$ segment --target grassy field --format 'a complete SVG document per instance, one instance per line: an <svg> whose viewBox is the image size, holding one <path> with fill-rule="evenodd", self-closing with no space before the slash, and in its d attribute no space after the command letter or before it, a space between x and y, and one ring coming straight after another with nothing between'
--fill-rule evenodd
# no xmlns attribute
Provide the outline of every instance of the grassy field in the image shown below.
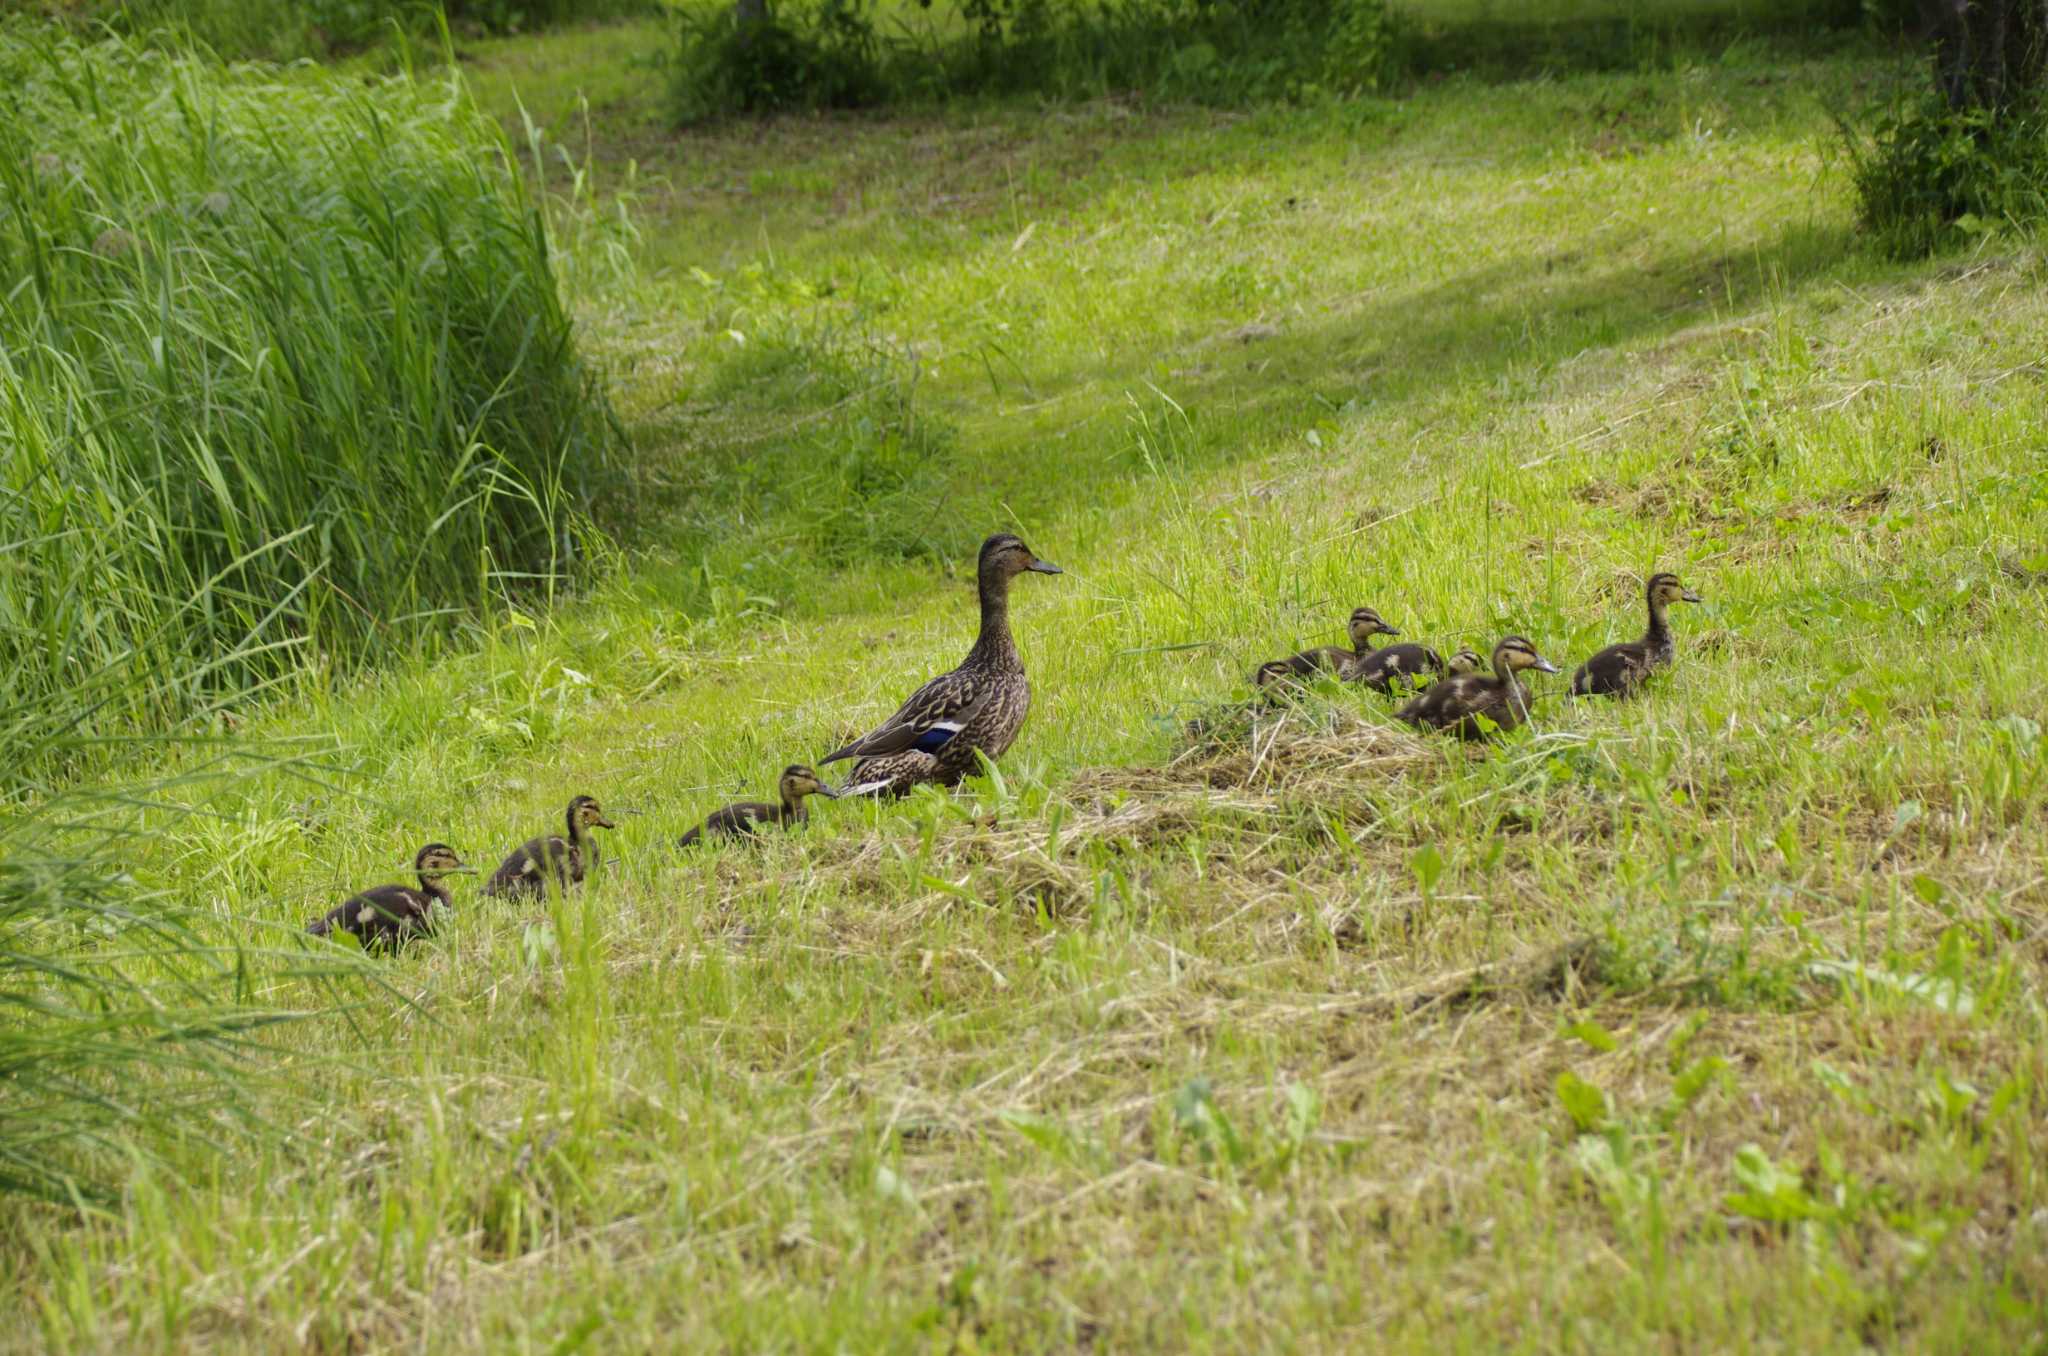
<svg viewBox="0 0 2048 1356"><path fill-rule="evenodd" d="M476 89L511 117L513 90L606 192L632 190L637 267L572 271L584 343L608 365L647 528L585 597L546 616L500 615L458 654L304 692L246 727L327 748L331 790L254 778L136 848L139 878L291 929L439 838L486 865L589 791L620 818L600 884L543 910L490 904L463 882L452 923L328 1029L296 1028L258 1088L279 1133L134 1169L124 1209L99 1218L0 1204L0 1344L47 1348L642 1350L2030 1350L2048 1323L2048 1020L2048 682L2043 257L2022 239L1919 265L1882 264L1856 240L1832 113L1882 96L1905 67L1875 49L1812 59L1753 42L1633 72L1429 81L1390 100L1229 113L1101 104L662 130L655 24L470 45ZM891 806L825 805L805 833L684 858L667 844L706 811L871 725L972 639L972 548L1005 527L1069 573L1021 581L1014 619L1037 700L999 779ZM1545 679L1533 729L1481 753L1411 736L1372 696L1326 688L1258 713L1236 707L1255 661L1337 638L1359 603L1442 649L1521 631L1562 666L1639 629L1640 579L1675 569L1707 602L1677 615L1680 663L1641 703L1574 707Z"/></svg>

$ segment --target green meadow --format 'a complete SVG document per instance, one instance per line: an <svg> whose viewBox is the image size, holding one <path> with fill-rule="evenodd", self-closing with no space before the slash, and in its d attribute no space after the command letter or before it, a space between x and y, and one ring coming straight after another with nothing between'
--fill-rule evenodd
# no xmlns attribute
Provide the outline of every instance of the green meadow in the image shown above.
<svg viewBox="0 0 2048 1356"><path fill-rule="evenodd" d="M619 423L590 513L544 520L583 572L551 597L479 566L481 605L422 640L273 678L209 735L266 762L173 788L120 849L135 882L262 945L237 991L283 1020L237 1057L238 1111L107 1141L108 1201L0 1200L0 1348L30 1350L2027 1351L2048 1331L2048 368L2048 265L2034 239L1989 231L1963 252L1893 263L1858 235L1842 128L1921 76L1910 54L1863 37L1719 36L1615 66L1570 59L1435 73L1369 97L1228 109L1109 99L672 125L656 52L670 28L649 19L457 44L467 89L526 166L577 345ZM991 776L890 804L816 802L804 829L681 853L680 832L872 727L973 642L975 547L1010 530L1067 573L1018 581L1011 618L1035 694L1029 723ZM1409 731L1386 699L1330 682L1259 704L1247 680L1257 662L1341 638L1356 605L1445 652L1519 632L1563 669L1642 629L1642 580L1674 570L1705 602L1673 609L1679 659L1639 701L1578 703L1541 675L1530 727L1476 749ZM593 884L538 906L483 900L465 877L440 933L396 959L336 960L297 930L440 839L487 871L585 792L618 821ZM175 780L221 747L151 752L131 775Z"/></svg>

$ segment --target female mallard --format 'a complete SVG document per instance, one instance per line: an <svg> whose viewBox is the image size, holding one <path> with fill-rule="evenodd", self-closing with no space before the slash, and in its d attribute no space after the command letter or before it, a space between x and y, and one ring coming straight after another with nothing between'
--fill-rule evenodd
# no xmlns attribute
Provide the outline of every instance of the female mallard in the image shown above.
<svg viewBox="0 0 2048 1356"><path fill-rule="evenodd" d="M784 768L778 783L780 805L757 802L735 803L713 812L704 823L688 831L678 842L678 847L687 847L713 836L742 837L753 835L760 824L786 825L805 822L809 815L803 799L813 793L836 799L839 793L825 785L813 769L798 764Z"/></svg>
<svg viewBox="0 0 2048 1356"><path fill-rule="evenodd" d="M1653 670L1670 664L1675 656L1675 643L1666 618L1666 606L1672 602L1701 603L1701 598L1671 573L1659 572L1648 580L1645 589L1649 625L1641 640L1611 645L1592 656L1575 671L1570 688L1571 695L1630 695Z"/></svg>
<svg viewBox="0 0 2048 1356"><path fill-rule="evenodd" d="M570 801L566 813L567 838L549 834L530 839L512 852L494 873L480 893L495 897L542 897L545 892L545 875L552 873L560 889L581 881L596 870L600 856L597 843L584 837L586 828L614 828L595 799L581 794Z"/></svg>
<svg viewBox="0 0 2048 1356"><path fill-rule="evenodd" d="M413 865L419 881L419 889L397 884L382 885L353 896L307 927L310 934L326 937L340 931L353 935L365 950L394 950L432 931L436 906L447 907L452 903L451 893L440 881L446 875L469 870L452 847L439 843L430 843L418 850Z"/></svg>
<svg viewBox="0 0 2048 1356"><path fill-rule="evenodd" d="M1448 730L1466 739L1480 739L1497 730L1508 731L1528 718L1528 693L1515 675L1526 668L1553 674L1559 671L1524 638L1510 635L1497 642L1492 654L1493 675L1468 673L1442 679L1398 710L1397 718L1421 728Z"/></svg>
<svg viewBox="0 0 2048 1356"><path fill-rule="evenodd" d="M1007 623L1010 583L1022 572L1061 574L1061 569L1041 560L1018 537L1006 533L990 536L979 549L978 572L981 632L960 666L925 683L882 726L821 760L824 765L850 757L859 758L840 794L897 795L924 781L950 787L977 767L977 753L993 760L1009 748L1029 711L1030 688Z"/></svg>
<svg viewBox="0 0 2048 1356"><path fill-rule="evenodd" d="M1351 614L1347 628L1352 647L1328 646L1314 647L1297 653L1285 659L1270 661L1260 665L1253 675L1254 685L1262 687L1279 678L1304 679L1320 672L1336 672L1342 675L1347 667L1364 660L1371 654L1370 640L1376 634L1399 635L1399 631L1388 624L1370 607L1359 607Z"/></svg>

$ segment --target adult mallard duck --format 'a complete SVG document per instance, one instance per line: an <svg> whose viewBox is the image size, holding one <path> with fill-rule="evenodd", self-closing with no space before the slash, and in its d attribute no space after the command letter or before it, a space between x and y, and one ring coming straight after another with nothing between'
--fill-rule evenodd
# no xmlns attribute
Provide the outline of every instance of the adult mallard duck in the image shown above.
<svg viewBox="0 0 2048 1356"><path fill-rule="evenodd" d="M1398 710L1397 718L1420 728L1447 730L1465 739L1480 739L1496 731L1508 731L1528 718L1528 693L1515 675L1525 669L1556 674L1557 668L1539 654L1531 642L1517 635L1500 639L1492 653L1493 674L1466 673L1442 679Z"/></svg>
<svg viewBox="0 0 2048 1356"><path fill-rule="evenodd" d="M1675 642L1666 617L1666 607L1673 602L1699 603L1703 600L1670 572L1654 573L1644 586L1649 622L1645 633L1640 640L1612 645L1596 653L1575 671L1570 688L1571 695L1630 695L1654 670L1670 664L1675 657Z"/></svg>
<svg viewBox="0 0 2048 1356"><path fill-rule="evenodd" d="M704 823L688 831L678 842L678 847L688 847L711 836L742 837L753 835L761 824L786 825L805 822L809 815L803 799L815 793L834 799L840 794L823 783L816 772L808 766L792 765L782 771L778 784L780 803L742 802L726 806L712 813Z"/></svg>
<svg viewBox="0 0 2048 1356"><path fill-rule="evenodd" d="M565 813L567 836L543 835L530 839L507 856L480 892L488 897L540 897L545 894L546 876L552 873L560 889L583 881L598 865L600 854L596 842L585 837L587 828L615 828L592 796L574 796Z"/></svg>
<svg viewBox="0 0 2048 1356"><path fill-rule="evenodd" d="M977 767L977 753L993 759L1008 750L1029 711L1030 687L1007 622L1011 582L1024 571L1060 575L1061 569L1040 559L1014 534L991 535L980 548L977 570L981 629L974 645L960 666L925 683L883 725L822 759L822 766L851 757L858 759L840 795L897 795L924 781L950 787Z"/></svg>
<svg viewBox="0 0 2048 1356"><path fill-rule="evenodd" d="M452 904L451 892L440 882L446 875L470 870L451 846L431 842L418 850L413 865L419 881L418 889L398 884L381 885L353 896L307 927L309 934L326 937L339 932L353 935L365 950L395 950L433 930L436 908Z"/></svg>

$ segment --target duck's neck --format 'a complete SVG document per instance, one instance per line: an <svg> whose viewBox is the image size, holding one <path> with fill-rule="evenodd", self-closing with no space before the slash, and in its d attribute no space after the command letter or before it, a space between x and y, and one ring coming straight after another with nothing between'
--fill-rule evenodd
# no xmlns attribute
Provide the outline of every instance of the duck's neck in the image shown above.
<svg viewBox="0 0 2048 1356"><path fill-rule="evenodd" d="M1648 624L1644 637L1644 643L1654 658L1661 662L1668 662L1674 649L1673 637L1667 622L1665 603L1652 595L1647 601Z"/></svg>
<svg viewBox="0 0 2048 1356"><path fill-rule="evenodd" d="M786 788L779 788L781 800L778 819L784 823L805 821L807 813L803 797Z"/></svg>
<svg viewBox="0 0 2048 1356"><path fill-rule="evenodd" d="M1495 676L1502 688L1507 701L1515 711L1518 719L1526 720L1528 715L1528 692L1520 681L1517 671L1509 666L1503 654L1495 657L1494 668Z"/></svg>
<svg viewBox="0 0 2048 1356"><path fill-rule="evenodd" d="M418 877L422 892L444 905L452 905L452 894L448 887L443 884L440 878L422 874Z"/></svg>
<svg viewBox="0 0 2048 1356"><path fill-rule="evenodd" d="M980 626L978 637L967 662L1008 669L1021 669L1021 661L1012 638L1008 621L1010 578L1001 575L983 574L979 580Z"/></svg>
<svg viewBox="0 0 2048 1356"><path fill-rule="evenodd" d="M597 843L594 838L586 838L576 816L573 813L567 817L568 841L571 851L579 854L587 870L594 870L600 855Z"/></svg>

